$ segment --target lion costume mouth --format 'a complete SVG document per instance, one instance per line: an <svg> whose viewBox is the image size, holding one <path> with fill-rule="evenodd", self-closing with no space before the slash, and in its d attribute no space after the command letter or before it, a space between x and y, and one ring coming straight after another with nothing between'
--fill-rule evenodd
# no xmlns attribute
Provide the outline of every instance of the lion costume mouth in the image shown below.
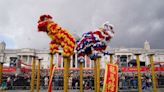
<svg viewBox="0 0 164 92"><path fill-rule="evenodd" d="M47 32L48 31L47 28L48 22L40 22L38 25L38 31L41 32Z"/></svg>

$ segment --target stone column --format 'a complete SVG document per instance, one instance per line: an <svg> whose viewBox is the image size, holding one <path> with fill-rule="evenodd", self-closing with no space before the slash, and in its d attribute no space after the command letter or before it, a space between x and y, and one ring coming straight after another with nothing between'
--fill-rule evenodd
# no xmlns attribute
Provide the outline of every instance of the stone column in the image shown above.
<svg viewBox="0 0 164 92"><path fill-rule="evenodd" d="M63 57L61 57L61 68L63 68Z"/></svg>
<svg viewBox="0 0 164 92"><path fill-rule="evenodd" d="M90 68L92 68L92 61L90 59Z"/></svg>
<svg viewBox="0 0 164 92"><path fill-rule="evenodd" d="M2 61L2 57L0 55L0 61Z"/></svg>
<svg viewBox="0 0 164 92"><path fill-rule="evenodd" d="M71 59L70 68L74 67L73 66L73 56L71 56Z"/></svg>
<svg viewBox="0 0 164 92"><path fill-rule="evenodd" d="M20 55L20 59L23 60L23 55Z"/></svg>
<svg viewBox="0 0 164 92"><path fill-rule="evenodd" d="M27 63L30 64L29 59L29 55L27 55Z"/></svg>
<svg viewBox="0 0 164 92"><path fill-rule="evenodd" d="M85 68L87 68L87 56L85 54L85 63L84 61L85 65Z"/></svg>
<svg viewBox="0 0 164 92"><path fill-rule="evenodd" d="M57 53L55 54L56 58L55 61L56 59L56 67L57 69L59 64L58 63L59 58L58 60L59 56L59 54Z"/></svg>
<svg viewBox="0 0 164 92"><path fill-rule="evenodd" d="M75 54L75 68L77 68L77 54Z"/></svg>

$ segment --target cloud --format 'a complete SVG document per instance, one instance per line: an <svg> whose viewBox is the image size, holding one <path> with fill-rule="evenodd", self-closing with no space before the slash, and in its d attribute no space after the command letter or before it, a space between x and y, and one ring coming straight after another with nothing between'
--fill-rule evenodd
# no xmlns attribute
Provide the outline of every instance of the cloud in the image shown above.
<svg viewBox="0 0 164 92"><path fill-rule="evenodd" d="M53 16L55 21L64 28L72 33L80 36L87 31L91 31L100 26L106 21L108 21L115 26L116 33L114 37L111 42L111 47L118 47L122 46L126 47L143 48L143 44L145 40L149 41L152 48L164 48L164 42L162 41L164 38L164 33L163 29L164 21L163 23L164 17L164 1L162 0L154 1L156 0L97 0L45 0L34 0L36 1L30 0L0 0L0 12L1 10L0 19L0 39L4 39L1 35L6 35L13 40L14 44L13 47L20 48L35 48L39 49L48 48L48 44L50 40L46 34L37 32L37 23L38 19L41 14L47 13Z"/></svg>

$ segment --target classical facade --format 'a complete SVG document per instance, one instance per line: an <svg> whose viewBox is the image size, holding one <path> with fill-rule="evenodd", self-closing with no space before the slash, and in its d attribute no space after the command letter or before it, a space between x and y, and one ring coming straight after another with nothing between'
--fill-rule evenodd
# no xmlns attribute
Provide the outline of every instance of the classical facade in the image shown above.
<svg viewBox="0 0 164 92"><path fill-rule="evenodd" d="M150 64L148 54L151 53L149 52L154 53L154 62L159 64L162 65L164 64L164 49L151 49L148 41L145 41L144 46L144 48L111 48L107 51L114 53L113 58L113 62L118 64L121 67L131 67L136 66L136 60L135 62L136 56L135 57L134 53L141 53L140 58L140 62L141 66L146 66ZM18 59L18 58L25 64L24 67L28 67L25 65L30 65L32 64L33 56L38 56L39 58L43 58L43 61L42 59L41 63L42 68L49 68L49 62L50 60L49 55L49 51L47 50L40 50L28 48L18 49L7 49L5 48L6 46L5 42L1 42L0 45L0 62L5 62L4 65L5 66L11 66L9 67L16 66ZM54 55L54 63L56 63L56 67L59 68L63 68L63 59L60 53ZM78 54L76 54L71 57L71 62L70 67L73 68L78 68L77 55ZM92 61L86 56L86 58L85 56L86 62L83 64L84 68L93 68L94 62ZM109 62L109 55L102 55L101 62L101 68L105 68L105 63Z"/></svg>

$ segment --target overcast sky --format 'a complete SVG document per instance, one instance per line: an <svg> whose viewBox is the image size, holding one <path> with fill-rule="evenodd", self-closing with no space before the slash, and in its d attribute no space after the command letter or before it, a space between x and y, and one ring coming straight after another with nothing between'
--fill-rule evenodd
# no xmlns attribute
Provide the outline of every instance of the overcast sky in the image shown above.
<svg viewBox="0 0 164 92"><path fill-rule="evenodd" d="M114 25L115 37L111 41L110 45L114 48L120 47L133 48L143 48L144 42L146 40L148 40L152 48L160 49L164 49L164 0L0 0L0 41L5 41L8 48L26 48L47 49L50 40L46 33L41 33L37 31L37 22L41 14L49 14L53 16L53 20L55 21L64 28L68 30L73 34L80 36L84 33L88 31L92 31L98 27L106 21L108 21Z"/></svg>

